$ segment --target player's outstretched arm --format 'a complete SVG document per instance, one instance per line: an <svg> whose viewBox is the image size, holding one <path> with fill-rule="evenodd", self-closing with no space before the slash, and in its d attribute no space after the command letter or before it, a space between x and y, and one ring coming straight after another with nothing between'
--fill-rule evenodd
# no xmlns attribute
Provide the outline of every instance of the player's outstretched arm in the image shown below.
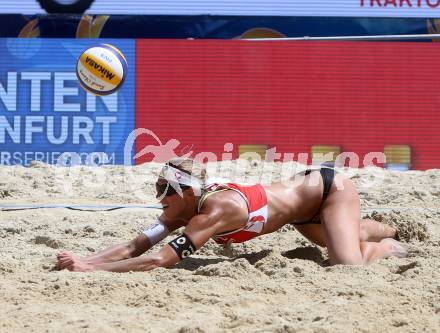
<svg viewBox="0 0 440 333"><path fill-rule="evenodd" d="M87 257L79 257L68 251L62 251L57 256L58 263L57 264L58 269L71 269L71 266L75 264L83 266L86 265L93 265L105 263L114 262L139 256L144 253L157 243L163 239L172 231L179 227L178 225L167 225L159 219L152 224L141 234L129 242L116 245L110 247L97 253Z"/></svg>
<svg viewBox="0 0 440 333"><path fill-rule="evenodd" d="M75 256L71 251L63 251L57 254L57 262L58 269L63 269L67 268L74 263L80 261L89 264L95 264L113 262L138 256L150 249L152 245L147 236L143 234L141 234L131 241L125 243L114 245L87 257L81 257Z"/></svg>
<svg viewBox="0 0 440 333"><path fill-rule="evenodd" d="M84 264L80 263L69 266L68 269L74 271L93 271L100 270L116 272L141 271L148 271L160 267L171 267L180 261L193 253L207 242L209 238L215 234L216 226L212 218L204 214L199 214L192 218L188 225L185 229L183 233L167 244L158 252L143 256L113 262L89 264Z"/></svg>

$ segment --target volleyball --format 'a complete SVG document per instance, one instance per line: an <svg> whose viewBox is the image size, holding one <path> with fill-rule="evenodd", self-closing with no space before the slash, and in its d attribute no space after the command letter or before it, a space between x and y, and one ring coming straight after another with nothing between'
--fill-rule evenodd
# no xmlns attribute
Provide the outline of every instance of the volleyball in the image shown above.
<svg viewBox="0 0 440 333"><path fill-rule="evenodd" d="M126 59L120 50L114 46L109 44L101 44L87 49L81 54L78 60L76 68L76 74L81 86L88 92L93 94L102 96L111 94L118 90L122 85L127 74L128 68Z"/></svg>

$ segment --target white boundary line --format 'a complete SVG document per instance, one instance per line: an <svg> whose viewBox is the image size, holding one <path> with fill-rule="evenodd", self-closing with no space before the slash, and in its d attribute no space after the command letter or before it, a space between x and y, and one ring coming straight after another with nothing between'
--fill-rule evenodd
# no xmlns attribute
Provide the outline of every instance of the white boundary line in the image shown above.
<svg viewBox="0 0 440 333"><path fill-rule="evenodd" d="M32 210L30 209L58 209L62 208L75 210L88 211L110 211L120 209L163 209L162 205L158 204L125 204L103 205L95 205L73 204L66 203L64 204L0 204L0 211ZM366 214L375 211L380 212L384 212L416 210L417 211L426 210L440 213L440 208L438 209L417 207L367 207L360 210Z"/></svg>
<svg viewBox="0 0 440 333"><path fill-rule="evenodd" d="M90 211L109 211L119 209L161 209L163 208L161 204L125 204L103 205L93 205L75 204L71 204L65 203L67 204L0 204L0 210L3 211L32 210L30 209L56 209L63 208L75 210Z"/></svg>

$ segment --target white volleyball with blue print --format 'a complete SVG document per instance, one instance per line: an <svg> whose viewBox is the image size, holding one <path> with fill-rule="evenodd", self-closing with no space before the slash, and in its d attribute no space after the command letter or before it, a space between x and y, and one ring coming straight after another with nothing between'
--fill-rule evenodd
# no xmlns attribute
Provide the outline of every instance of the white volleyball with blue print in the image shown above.
<svg viewBox="0 0 440 333"><path fill-rule="evenodd" d="M91 47L84 51L78 59L76 71L77 77L81 85L86 91L95 95L108 95L113 93L121 87L127 74L128 68L126 59L122 52L114 46L109 44L103 44Z"/></svg>

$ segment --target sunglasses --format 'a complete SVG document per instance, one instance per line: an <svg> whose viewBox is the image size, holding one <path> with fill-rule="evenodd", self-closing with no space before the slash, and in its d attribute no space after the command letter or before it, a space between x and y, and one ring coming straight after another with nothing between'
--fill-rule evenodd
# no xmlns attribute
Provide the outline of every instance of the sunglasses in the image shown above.
<svg viewBox="0 0 440 333"><path fill-rule="evenodd" d="M168 182L166 183L160 184L156 182L155 186L156 188L156 193L157 191L156 198L158 198L163 196L167 197L173 195L177 193L176 189L170 184ZM180 184L179 185L180 189L183 191L191 187L191 186Z"/></svg>

